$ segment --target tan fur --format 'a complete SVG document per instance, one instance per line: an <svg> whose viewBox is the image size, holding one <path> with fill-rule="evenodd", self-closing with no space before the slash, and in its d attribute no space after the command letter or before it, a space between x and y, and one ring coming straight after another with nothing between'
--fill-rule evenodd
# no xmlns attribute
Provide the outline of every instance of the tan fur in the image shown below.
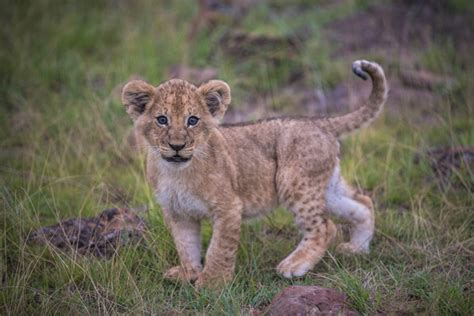
<svg viewBox="0 0 474 316"><path fill-rule="evenodd" d="M225 82L214 80L197 87L185 81L175 79L154 87L142 81L132 81L123 88L122 101L134 122L134 128L148 143L147 175L162 208L166 222L170 228L182 263L166 272L166 277L182 280L196 280L197 286L218 285L233 278L236 252L238 248L241 223L243 219L264 214L281 204L292 212L303 237L296 249L278 265L277 271L285 277L301 276L314 267L324 254L336 231L327 211L349 221L354 229L350 242L343 244L341 250L351 252L367 252L373 233L374 218L370 198L357 194L345 184L339 173L339 147L337 137L363 125L379 113L385 101L388 90L382 68L376 64L358 60L355 65L372 78L373 90L369 100L355 112L338 117L326 119L300 118L283 118L233 125L218 125L231 100L230 89ZM205 257L205 267L201 265L200 223L202 219L211 219L213 227L213 235ZM189 116L200 118L196 126L187 126ZM165 116L169 119L166 125L157 124L158 116ZM184 148L177 150L170 148L178 145ZM176 158L182 162L167 161Z"/></svg>

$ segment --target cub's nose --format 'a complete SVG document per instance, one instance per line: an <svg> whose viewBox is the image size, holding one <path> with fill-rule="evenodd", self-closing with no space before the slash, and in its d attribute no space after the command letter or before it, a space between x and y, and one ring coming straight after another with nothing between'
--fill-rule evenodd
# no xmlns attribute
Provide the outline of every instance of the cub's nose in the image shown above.
<svg viewBox="0 0 474 316"><path fill-rule="evenodd" d="M178 151L179 151L185 147L185 144L174 144L168 143L168 144L173 150Z"/></svg>

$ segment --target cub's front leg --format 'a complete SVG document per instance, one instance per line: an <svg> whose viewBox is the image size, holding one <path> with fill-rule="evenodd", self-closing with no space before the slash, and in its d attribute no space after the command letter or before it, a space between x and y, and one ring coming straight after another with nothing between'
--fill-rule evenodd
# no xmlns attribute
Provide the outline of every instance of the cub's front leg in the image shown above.
<svg viewBox="0 0 474 316"><path fill-rule="evenodd" d="M201 240L200 233L201 229L200 222L196 220L188 218L175 217L164 211L165 222L170 229L176 246L180 261L180 265L171 268L165 272L164 276L169 279L181 281L193 281L197 279L202 269L201 260Z"/></svg>
<svg viewBox="0 0 474 316"><path fill-rule="evenodd" d="M196 287L219 287L224 283L231 280L234 275L236 256L240 238L241 216L241 207L236 206L224 212L220 210L214 211L213 226L213 231L211 241L206 255L205 266L202 272L199 276L196 282Z"/></svg>

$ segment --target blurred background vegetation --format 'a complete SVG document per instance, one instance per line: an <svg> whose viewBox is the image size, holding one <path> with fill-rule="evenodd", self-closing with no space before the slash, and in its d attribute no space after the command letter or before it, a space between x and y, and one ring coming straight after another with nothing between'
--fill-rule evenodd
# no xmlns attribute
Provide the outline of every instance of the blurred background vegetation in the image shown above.
<svg viewBox="0 0 474 316"><path fill-rule="evenodd" d="M347 294L353 307L361 313L473 314L473 228L474 94L472 53L474 46L474 4L467 0L426 1L404 0L340 0L151 1L142 0L64 1L40 0L36 1L2 1L0 39L0 209L2 221L0 227L0 308L2 314L61 313L238 313L249 314L265 308L276 293L289 284L313 284L337 288ZM230 122L282 115L332 116L352 110L370 92L370 85L355 78L350 71L351 61L362 58L378 61L386 70L391 90L384 114L373 126L343 140L343 168L346 179L375 199L378 226L370 257L342 256L331 251L306 278L290 281L278 278L273 268L290 252L298 237L289 215L281 209L260 222L249 223L243 230L235 281L221 293L195 291L192 286L169 283L162 279L162 272L177 262L176 252L145 179L143 160L129 142L130 121L119 101L121 86L130 79L141 78L155 84L177 76L198 84L215 77L227 81L233 90L233 101L225 120ZM34 247L25 242L31 230L72 217L91 216L110 206L149 206L145 217L150 227L145 244L124 247L110 260L59 252L51 247ZM209 224L204 232L205 244L211 235Z"/></svg>

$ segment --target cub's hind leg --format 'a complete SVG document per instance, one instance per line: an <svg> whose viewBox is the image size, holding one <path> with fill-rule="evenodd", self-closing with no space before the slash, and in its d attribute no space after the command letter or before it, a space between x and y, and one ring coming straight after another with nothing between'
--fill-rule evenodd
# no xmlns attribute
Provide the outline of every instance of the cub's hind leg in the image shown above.
<svg viewBox="0 0 474 316"><path fill-rule="evenodd" d="M336 227L331 220L327 218L324 192L330 174L326 173L320 174L316 177L303 176L302 172L297 172L293 169L289 169L281 172L279 178L281 180L279 184L279 195L283 205L293 213L297 225L300 229L303 235L302 239L295 250L277 266L278 273L288 278L301 276L313 268L316 263L322 258L327 249L328 245L335 235L336 231Z"/></svg>
<svg viewBox="0 0 474 316"><path fill-rule="evenodd" d="M326 204L330 212L351 224L350 235L350 241L345 243L340 244L337 248L338 251L349 253L368 253L370 243L373 237L374 231L375 221L372 201L369 197L357 193L346 184L340 173L339 161L338 161L331 178L330 178L326 192Z"/></svg>

